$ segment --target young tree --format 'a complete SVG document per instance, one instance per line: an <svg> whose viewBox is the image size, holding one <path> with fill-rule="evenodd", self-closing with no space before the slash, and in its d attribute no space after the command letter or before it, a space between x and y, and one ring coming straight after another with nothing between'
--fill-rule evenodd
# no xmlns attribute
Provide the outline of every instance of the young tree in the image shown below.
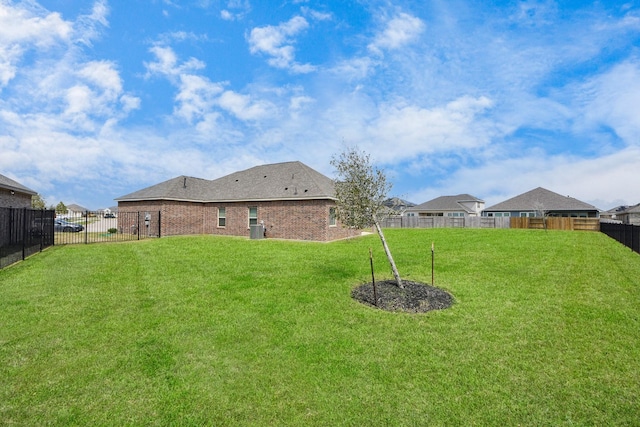
<svg viewBox="0 0 640 427"><path fill-rule="evenodd" d="M46 209L46 204L44 200L40 194L36 194L32 196L31 204L33 209L42 209L42 210Z"/></svg>
<svg viewBox="0 0 640 427"><path fill-rule="evenodd" d="M385 173L371 165L369 155L354 148L347 148L343 153L332 158L331 165L336 169L337 175L335 183L337 210L337 216L344 225L361 229L374 226L380 238L398 287L404 288L404 286L379 223L381 217L385 210L384 203L391 188L391 184L387 183Z"/></svg>
<svg viewBox="0 0 640 427"><path fill-rule="evenodd" d="M56 214L65 214L68 210L65 204L61 201L60 201L55 208Z"/></svg>
<svg viewBox="0 0 640 427"><path fill-rule="evenodd" d="M547 219L549 211L546 209L544 203L538 200L537 200L533 203L533 207L535 211L536 216L541 217L543 222L543 228L546 232L547 228Z"/></svg>

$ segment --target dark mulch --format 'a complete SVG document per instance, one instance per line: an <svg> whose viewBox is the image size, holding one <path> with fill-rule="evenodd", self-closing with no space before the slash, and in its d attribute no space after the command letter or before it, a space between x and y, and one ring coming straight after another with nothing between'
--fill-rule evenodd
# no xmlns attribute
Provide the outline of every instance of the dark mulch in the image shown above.
<svg viewBox="0 0 640 427"><path fill-rule="evenodd" d="M377 304L374 303L373 287L371 283L366 283L357 287L352 290L352 297L361 303L375 307L383 310L416 313L421 313L433 310L437 310L449 308L453 303L454 299L449 293L439 288L422 283L409 281L403 281L404 285L404 289L399 288L394 280L384 280L376 283Z"/></svg>

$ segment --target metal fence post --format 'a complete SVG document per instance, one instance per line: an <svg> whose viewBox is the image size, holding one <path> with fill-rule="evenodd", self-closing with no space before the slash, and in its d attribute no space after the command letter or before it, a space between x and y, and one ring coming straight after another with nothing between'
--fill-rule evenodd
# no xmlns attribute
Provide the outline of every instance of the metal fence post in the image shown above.
<svg viewBox="0 0 640 427"><path fill-rule="evenodd" d="M22 211L22 220L21 229L22 237L21 235L22 245L22 260L26 260L26 232L25 234L26 228L26 216L27 208L23 208Z"/></svg>

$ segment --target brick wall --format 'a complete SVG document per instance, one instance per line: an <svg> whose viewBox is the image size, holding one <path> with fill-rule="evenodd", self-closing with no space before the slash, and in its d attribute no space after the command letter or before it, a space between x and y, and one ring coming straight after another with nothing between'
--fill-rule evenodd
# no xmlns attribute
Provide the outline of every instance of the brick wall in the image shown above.
<svg viewBox="0 0 640 427"><path fill-rule="evenodd" d="M25 208L31 208L31 204L32 196L29 194L22 193L15 191L13 195L9 189L0 188L0 207Z"/></svg>
<svg viewBox="0 0 640 427"><path fill-rule="evenodd" d="M329 209L336 206L332 200L306 200L300 201L242 202L228 203L200 203L173 201L135 202L119 202L118 211L120 219L122 212L161 212L161 232L162 236L175 235L207 234L242 236L250 237L249 216L249 207L257 207L257 221L264 224L267 238L275 238L320 241L329 241L359 235L359 231L341 227L338 221L337 226L329 226ZM218 226L218 208L225 208L226 223L223 228Z"/></svg>

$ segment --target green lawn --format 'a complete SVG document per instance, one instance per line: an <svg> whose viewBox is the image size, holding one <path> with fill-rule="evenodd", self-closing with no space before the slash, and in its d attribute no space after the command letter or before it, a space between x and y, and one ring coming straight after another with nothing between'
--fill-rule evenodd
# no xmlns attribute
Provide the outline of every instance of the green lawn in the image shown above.
<svg viewBox="0 0 640 427"><path fill-rule="evenodd" d="M523 230L473 230L468 229L392 230L385 232L401 274L409 280L431 282L431 242L435 242L436 285L450 291L457 301L451 309L416 315L384 312L364 306L349 298L352 287L370 280L368 248L373 247L379 279L392 277L376 235L328 244L204 236L167 238L130 242L55 247L0 272L0 425L117 425L394 426L457 425L639 425L640 413L640 256L600 233Z"/></svg>

